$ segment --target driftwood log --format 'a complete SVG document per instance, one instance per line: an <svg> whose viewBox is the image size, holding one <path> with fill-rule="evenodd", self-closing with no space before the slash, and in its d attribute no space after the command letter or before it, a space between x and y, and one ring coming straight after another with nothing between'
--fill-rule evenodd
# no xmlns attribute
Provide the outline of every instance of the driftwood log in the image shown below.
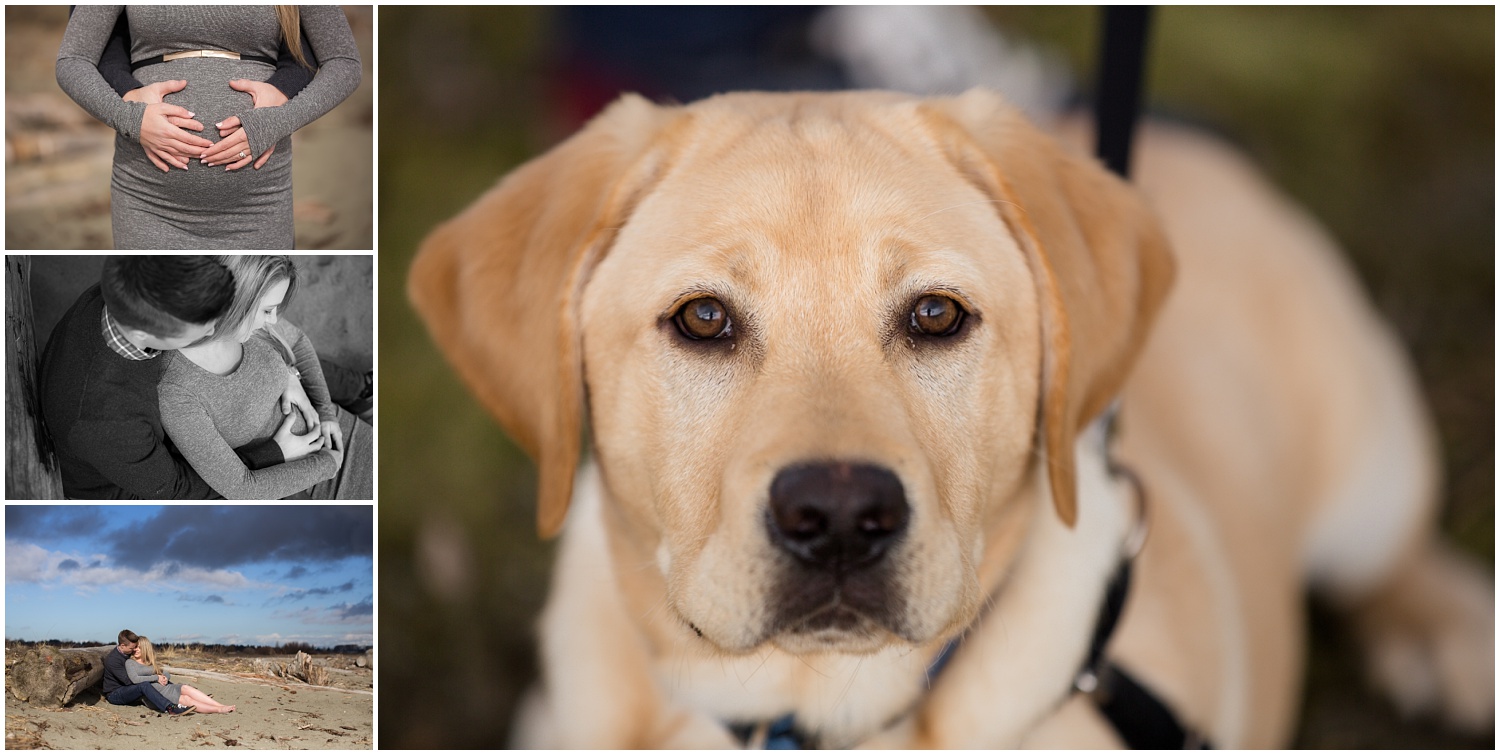
<svg viewBox="0 0 1500 755"><path fill-rule="evenodd" d="M299 651L293 661L288 670L291 675L313 685L322 686L327 686L331 677L327 668L320 663L315 662L309 654Z"/></svg>
<svg viewBox="0 0 1500 755"><path fill-rule="evenodd" d="M261 658L254 663L258 672L275 677L300 681L317 686L328 686L330 675L327 668L312 658L309 654L299 651L290 663L284 663Z"/></svg>
<svg viewBox="0 0 1500 755"><path fill-rule="evenodd" d="M63 499L60 466L41 417L37 373L40 357L38 352L30 290L30 259L23 255L8 255L5 259L6 354L6 460L5 493L7 500L47 499Z"/></svg>
<svg viewBox="0 0 1500 755"><path fill-rule="evenodd" d="M44 704L66 705L81 693L100 683L104 672L103 658L114 646L60 649L45 647L28 649L10 669L9 688L16 699Z"/></svg>
<svg viewBox="0 0 1500 755"><path fill-rule="evenodd" d="M179 682L185 680L206 680L236 683L244 683L278 687L285 686L283 682L272 679L264 679L259 676L236 673L223 673L200 669L182 668L170 666L163 666L163 670L170 674L174 682ZM373 690L348 689L330 686L323 688L328 691L356 695L373 695Z"/></svg>

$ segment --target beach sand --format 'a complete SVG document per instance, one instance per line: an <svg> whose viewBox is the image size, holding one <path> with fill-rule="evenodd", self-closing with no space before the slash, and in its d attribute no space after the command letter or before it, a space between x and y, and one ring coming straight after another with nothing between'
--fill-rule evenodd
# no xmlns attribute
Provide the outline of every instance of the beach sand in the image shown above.
<svg viewBox="0 0 1500 755"><path fill-rule="evenodd" d="M238 706L235 713L167 716L141 706L115 706L100 698L96 688L63 707L19 701L7 692L5 703L5 749L171 749L232 748L265 749L371 749L374 743L372 674L369 669L329 669L333 679L329 688L264 678L248 672L220 672L169 665L172 681L192 685L225 704Z"/></svg>

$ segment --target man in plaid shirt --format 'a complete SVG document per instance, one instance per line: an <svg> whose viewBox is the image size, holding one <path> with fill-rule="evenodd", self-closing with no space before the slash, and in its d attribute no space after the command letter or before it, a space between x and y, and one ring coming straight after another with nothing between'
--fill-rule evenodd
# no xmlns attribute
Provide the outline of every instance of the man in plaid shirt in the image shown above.
<svg viewBox="0 0 1500 755"><path fill-rule="evenodd" d="M55 327L42 358L39 383L42 414L59 456L65 495L69 498L205 499L218 497L168 441L161 426L157 386L164 362L158 355L212 338L215 324L233 298L234 282L229 270L210 256L143 255L107 257L99 284L85 291ZM259 468L283 462L283 454L274 437L236 449L249 467ZM289 377L289 393L302 391L294 376Z"/></svg>

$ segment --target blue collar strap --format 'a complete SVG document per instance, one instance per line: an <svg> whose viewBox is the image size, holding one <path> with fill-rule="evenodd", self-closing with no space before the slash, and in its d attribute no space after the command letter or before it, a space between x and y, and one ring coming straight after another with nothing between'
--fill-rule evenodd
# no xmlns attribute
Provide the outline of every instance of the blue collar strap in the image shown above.
<svg viewBox="0 0 1500 755"><path fill-rule="evenodd" d="M794 716L787 714L773 721L756 724L733 724L728 727L744 749L787 750L820 749L814 736L798 730Z"/></svg>

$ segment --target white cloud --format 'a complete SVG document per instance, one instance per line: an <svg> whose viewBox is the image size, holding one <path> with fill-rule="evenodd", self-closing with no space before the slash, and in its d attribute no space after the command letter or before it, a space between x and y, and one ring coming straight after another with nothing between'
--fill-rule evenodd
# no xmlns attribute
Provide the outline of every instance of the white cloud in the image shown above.
<svg viewBox="0 0 1500 755"><path fill-rule="evenodd" d="M50 559L51 553L41 547L28 543L17 543L7 541L5 553L6 582L41 582L48 571L56 571L56 566L63 558Z"/></svg>
<svg viewBox="0 0 1500 755"><path fill-rule="evenodd" d="M47 587L58 585L75 587L84 594L90 594L100 588L123 588L153 592L199 588L230 590L266 587L249 579L239 572L223 569L206 569L172 563L159 563L146 570L110 566L103 555L83 556L50 551L34 544L6 541L6 583L31 583Z"/></svg>

